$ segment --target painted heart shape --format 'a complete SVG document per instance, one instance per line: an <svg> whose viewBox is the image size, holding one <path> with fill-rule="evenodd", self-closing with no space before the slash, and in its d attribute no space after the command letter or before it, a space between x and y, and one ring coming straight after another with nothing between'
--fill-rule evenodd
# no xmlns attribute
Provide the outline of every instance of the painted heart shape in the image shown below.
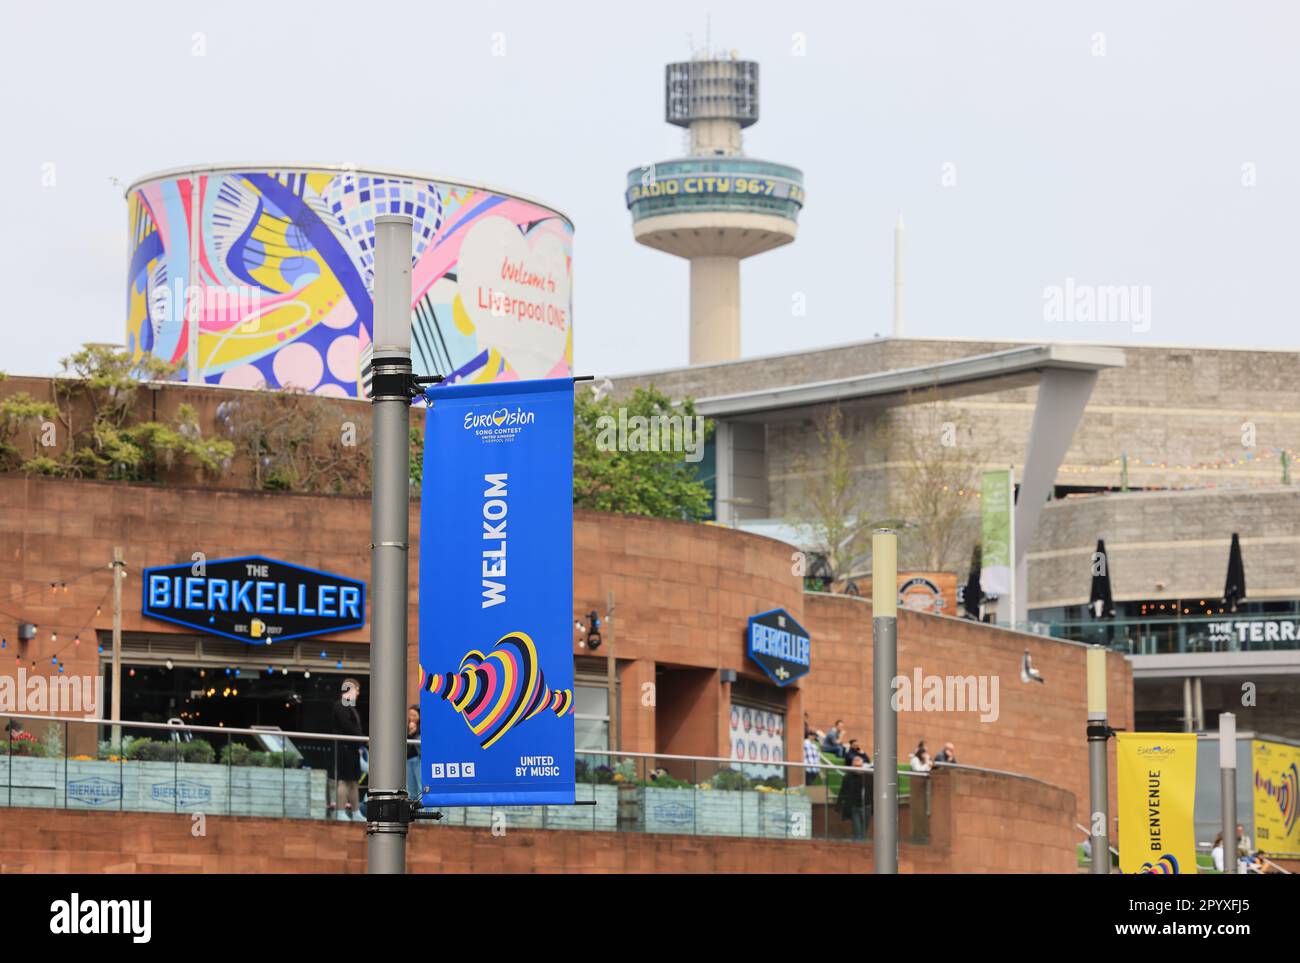
<svg viewBox="0 0 1300 963"><path fill-rule="evenodd" d="M507 409L503 408L493 414L493 420L496 425L499 426L505 421L508 414Z"/></svg>
<svg viewBox="0 0 1300 963"><path fill-rule="evenodd" d="M530 241L511 220L503 217L485 217L474 223L465 236L458 255L457 274L462 304L474 324L478 351L496 347L522 379L544 378L565 355L571 317L569 268L562 241L552 233L537 233Z"/></svg>
<svg viewBox="0 0 1300 963"><path fill-rule="evenodd" d="M438 695L460 715L473 733L481 738L480 748L487 749L518 724L547 709L562 717L573 710L572 690L552 690L546 685L533 640L524 632L511 632L499 640L486 655L474 649L464 656L456 672L428 674L422 665L419 670L419 689Z"/></svg>

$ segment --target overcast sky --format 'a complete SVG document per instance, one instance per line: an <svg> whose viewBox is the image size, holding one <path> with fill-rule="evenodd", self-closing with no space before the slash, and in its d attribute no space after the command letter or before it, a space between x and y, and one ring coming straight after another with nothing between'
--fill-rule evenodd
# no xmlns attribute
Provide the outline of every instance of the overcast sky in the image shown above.
<svg viewBox="0 0 1300 963"><path fill-rule="evenodd" d="M566 212L576 224L574 313L577 371L604 375L687 363L688 269L685 261L635 245L622 193L629 168L682 154L682 131L663 122L663 65L704 45L707 9L713 46L761 63L761 121L745 133L746 154L802 167L808 196L795 244L747 261L742 270L743 353L752 356L855 341L891 330L893 221L901 211L908 230L906 334L1293 348L1300 339L1300 123L1300 5L1286 2L834 3L749 0L710 3L506 2L120 2L5 4L0 31L0 80L6 147L0 155L7 200L0 253L7 293L0 370L47 374L82 341L123 341L127 222L120 183L172 166L229 161L351 163L455 176L532 195ZM1093 322L1048 320L1044 291L1075 286L1132 285L1149 301L1149 315Z"/></svg>

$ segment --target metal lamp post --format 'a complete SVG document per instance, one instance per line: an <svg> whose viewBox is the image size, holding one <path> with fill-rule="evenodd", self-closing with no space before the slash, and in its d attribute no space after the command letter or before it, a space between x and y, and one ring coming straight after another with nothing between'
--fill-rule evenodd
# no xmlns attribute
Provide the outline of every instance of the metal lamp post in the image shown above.
<svg viewBox="0 0 1300 963"><path fill-rule="evenodd" d="M1107 719L1106 650L1104 646L1091 646L1086 652L1087 736L1089 748L1091 873L1108 875L1110 871L1107 744L1110 733Z"/></svg>
<svg viewBox="0 0 1300 963"><path fill-rule="evenodd" d="M405 846L409 817L405 764L405 723L408 592L409 476L409 411L413 384L411 354L411 260L413 219L408 216L384 214L375 218L374 341L372 364L373 460L371 574L371 650L370 755L368 807L368 873L404 874Z"/></svg>
<svg viewBox="0 0 1300 963"><path fill-rule="evenodd" d="M1219 753L1221 773L1221 816L1225 874L1237 874L1239 870L1236 833L1236 779L1237 759L1236 722L1234 713L1221 713L1219 717Z"/></svg>
<svg viewBox="0 0 1300 963"><path fill-rule="evenodd" d="M873 707L874 767L873 790L874 814L874 866L876 874L898 874L897 714L893 704L893 681L897 673L897 534L887 528L873 532L872 575L873 615Z"/></svg>

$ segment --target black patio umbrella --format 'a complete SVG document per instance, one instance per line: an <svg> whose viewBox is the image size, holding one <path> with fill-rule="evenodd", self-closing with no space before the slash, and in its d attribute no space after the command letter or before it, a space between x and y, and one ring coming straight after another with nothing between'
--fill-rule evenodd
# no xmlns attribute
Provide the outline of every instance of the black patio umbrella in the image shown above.
<svg viewBox="0 0 1300 963"><path fill-rule="evenodd" d="M1238 533L1233 533L1231 543L1227 574L1223 598L1224 603L1229 612L1236 612L1240 603L1246 599L1247 593L1245 580L1244 565Z"/></svg>
<svg viewBox="0 0 1300 963"><path fill-rule="evenodd" d="M1109 618L1114 616L1115 612L1111 586L1109 561L1103 540L1099 538L1093 559L1089 609L1094 618Z"/></svg>
<svg viewBox="0 0 1300 963"><path fill-rule="evenodd" d="M980 585L980 581L982 562L982 550L980 544L976 544L973 549L969 576L964 588L963 599L963 608L970 617L978 621L981 617L981 611L982 591Z"/></svg>

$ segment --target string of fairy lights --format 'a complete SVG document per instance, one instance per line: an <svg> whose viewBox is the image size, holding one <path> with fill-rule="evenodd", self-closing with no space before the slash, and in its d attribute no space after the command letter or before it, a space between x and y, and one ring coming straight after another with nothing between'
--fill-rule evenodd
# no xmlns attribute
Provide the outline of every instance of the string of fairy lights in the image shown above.
<svg viewBox="0 0 1300 963"><path fill-rule="evenodd" d="M6 605L47 592L56 597L69 594L71 586L90 576L112 570L112 566L100 565L77 573L68 577L51 581L11 596L4 601ZM50 655L50 664L60 673L65 673L66 665L62 656L68 651L78 649L82 643L82 636L90 630L96 618L100 617L112 591L111 584L95 604L93 611L72 634L72 638ZM8 636L0 632L0 655L12 651L16 662L21 664L23 656L17 643L11 650ZM225 676L241 677L242 668L238 666L225 666ZM59 642L59 629L66 625L51 627L49 638L52 645ZM25 622L25 618L0 608L0 614L19 623ZM344 659L337 655L334 660L337 671L345 668ZM269 677L275 675L277 667L268 664L266 672ZM329 653L323 648L318 655L321 660L329 660ZM98 653L102 655L106 653L105 645L96 642ZM175 668L172 660L167 658L165 665L168 670ZM279 667L281 675L289 675L292 669ZM135 677L135 668L128 666L128 676ZM30 668L36 668L36 659L28 658ZM304 678L310 678L311 670L303 670ZM200 677L206 677L206 669L200 669Z"/></svg>
<svg viewBox="0 0 1300 963"><path fill-rule="evenodd" d="M62 674L65 670L65 665L61 657L65 651L81 646L81 635L88 630L96 617L102 613L102 608L112 590L110 586L101 596L95 606L94 611L73 633L72 639L52 654L50 663ZM92 575L109 570L104 566L98 566L65 579L57 579L49 583L48 590L52 595L68 594L72 585ZM6 604L47 591L43 583L41 586L15 595L6 600ZM0 634L0 653L9 650L8 637ZM50 631L50 640L53 645L58 643L58 625ZM13 650L16 663L21 663L23 657L17 644ZM0 609L0 614L21 622L21 617ZM37 667L34 659L28 659L31 668Z"/></svg>
<svg viewBox="0 0 1300 963"><path fill-rule="evenodd" d="M1220 457L1213 460L1193 463L1174 463L1153 459L1133 457L1123 454L1105 463L1077 465L1062 464L1058 470L1059 475L1119 474L1122 485L1127 486L1128 471L1164 471L1181 473L1204 472L1222 472L1242 468L1257 474L1267 469L1274 472L1281 471L1278 480L1283 484L1291 484L1290 470L1296 459L1296 452L1290 449L1267 447L1256 452L1249 451L1239 457L1230 457L1220 452ZM1242 489L1260 486L1261 482L1257 479L1231 482L1206 480L1182 485L1162 484L1160 488L1173 490L1220 489ZM981 498L981 492L976 488L956 487L958 497ZM954 491L953 486L945 484L941 487L945 493Z"/></svg>

